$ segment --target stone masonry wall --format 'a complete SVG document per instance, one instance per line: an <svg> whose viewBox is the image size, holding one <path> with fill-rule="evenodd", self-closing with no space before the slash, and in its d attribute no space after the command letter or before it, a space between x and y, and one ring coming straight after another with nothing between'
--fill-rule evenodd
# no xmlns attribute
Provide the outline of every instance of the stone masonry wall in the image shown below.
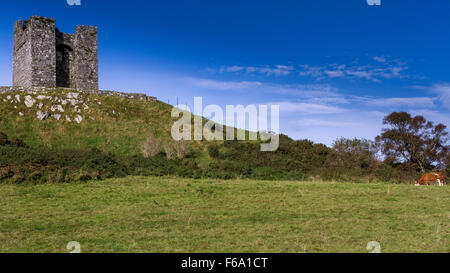
<svg viewBox="0 0 450 273"><path fill-rule="evenodd" d="M32 77L31 64L32 60L31 51L31 45L29 37L29 29L27 26L27 22L23 22L20 20L15 23L14 27L13 58L13 86L25 86L27 87L32 86Z"/></svg>
<svg viewBox="0 0 450 273"><path fill-rule="evenodd" d="M67 34L58 31L55 26L55 20L37 16L33 16L28 20L23 23L19 19L14 26L14 45L13 68L13 86L34 87L63 87L81 90L98 90L98 53L97 28L90 26L77 26L75 34Z"/></svg>
<svg viewBox="0 0 450 273"><path fill-rule="evenodd" d="M74 70L75 76L75 85L74 87L80 90L94 90L98 89L98 53L97 28L90 26L77 26L76 30L75 39L75 65Z"/></svg>
<svg viewBox="0 0 450 273"><path fill-rule="evenodd" d="M30 19L31 29L31 35L30 39L31 43L32 61L32 85L37 86L56 87L56 50L55 21L51 19L35 16Z"/></svg>

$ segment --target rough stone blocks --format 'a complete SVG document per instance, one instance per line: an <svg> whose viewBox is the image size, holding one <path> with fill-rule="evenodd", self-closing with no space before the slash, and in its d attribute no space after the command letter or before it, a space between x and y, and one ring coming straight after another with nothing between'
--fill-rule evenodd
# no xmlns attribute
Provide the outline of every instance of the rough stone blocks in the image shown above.
<svg viewBox="0 0 450 273"><path fill-rule="evenodd" d="M75 34L68 34L59 32L55 25L55 20L48 18L36 16L32 16L29 20L23 22L20 20L15 22L14 27L13 70L13 86L32 87L63 87L81 90L98 90L98 51L97 28L92 26L77 26Z"/></svg>

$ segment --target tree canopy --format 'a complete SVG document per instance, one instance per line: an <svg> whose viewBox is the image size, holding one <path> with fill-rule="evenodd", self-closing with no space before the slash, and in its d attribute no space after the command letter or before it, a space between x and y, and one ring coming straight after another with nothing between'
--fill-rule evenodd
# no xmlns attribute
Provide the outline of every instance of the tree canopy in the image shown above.
<svg viewBox="0 0 450 273"><path fill-rule="evenodd" d="M445 168L446 161L449 151L449 134L445 125L440 123L436 125L432 122L427 120L422 116L412 116L408 113L404 112L394 112L384 118L383 123L386 127L382 129L382 134L375 139L381 145L381 149L385 156L393 161L411 164L416 167L422 172L437 168L441 169Z"/></svg>

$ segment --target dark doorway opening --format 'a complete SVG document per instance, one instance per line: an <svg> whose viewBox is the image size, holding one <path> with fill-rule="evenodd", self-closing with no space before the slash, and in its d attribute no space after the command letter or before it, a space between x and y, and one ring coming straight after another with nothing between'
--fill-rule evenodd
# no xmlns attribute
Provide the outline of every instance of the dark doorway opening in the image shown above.
<svg viewBox="0 0 450 273"><path fill-rule="evenodd" d="M63 44L57 46L56 51L56 83L57 87L64 87L68 88L71 87L71 80L72 82L71 76L73 60L73 51L71 47Z"/></svg>

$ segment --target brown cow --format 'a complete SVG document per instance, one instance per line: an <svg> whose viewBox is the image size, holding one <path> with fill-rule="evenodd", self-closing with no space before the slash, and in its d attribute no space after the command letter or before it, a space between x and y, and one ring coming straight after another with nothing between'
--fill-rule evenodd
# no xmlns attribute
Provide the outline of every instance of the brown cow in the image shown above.
<svg viewBox="0 0 450 273"><path fill-rule="evenodd" d="M444 176L443 172L433 172L431 173L426 173L421 176L419 180L417 180L415 186L428 185L431 183L437 182L439 186L444 186Z"/></svg>

